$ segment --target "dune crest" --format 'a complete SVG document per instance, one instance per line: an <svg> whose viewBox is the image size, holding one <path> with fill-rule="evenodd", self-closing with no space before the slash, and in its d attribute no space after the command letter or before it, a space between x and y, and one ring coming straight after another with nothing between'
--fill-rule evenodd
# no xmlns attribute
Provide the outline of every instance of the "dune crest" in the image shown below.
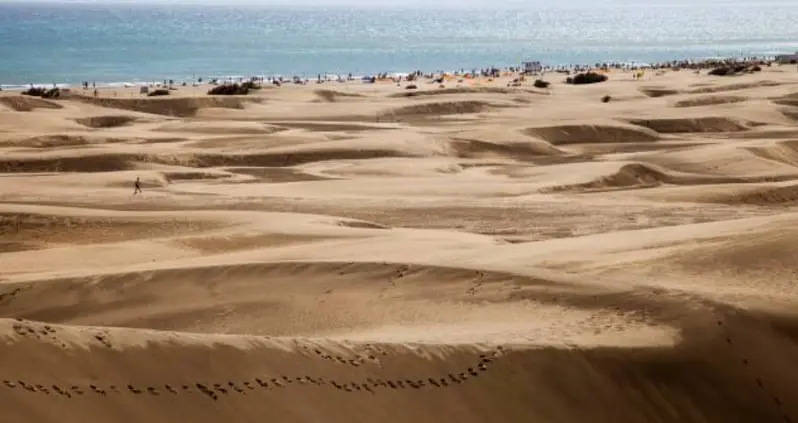
<svg viewBox="0 0 798 423"><path fill-rule="evenodd" d="M628 121L632 124L648 128L662 134L691 133L714 132L731 132L746 131L751 127L751 123L724 117L699 117L697 118L679 118L657 119L631 119Z"/></svg>
<svg viewBox="0 0 798 423"><path fill-rule="evenodd" d="M56 102L39 98L19 95L21 96L10 96L6 97L0 96L0 105L4 106L14 111L21 112L30 112L36 109L60 109L64 107Z"/></svg>
<svg viewBox="0 0 798 423"><path fill-rule="evenodd" d="M558 126L551 126L528 128L523 132L527 135L545 140L556 146L557 145L599 143L649 142L659 140L659 135L651 129L630 126L590 125L560 125Z"/></svg>

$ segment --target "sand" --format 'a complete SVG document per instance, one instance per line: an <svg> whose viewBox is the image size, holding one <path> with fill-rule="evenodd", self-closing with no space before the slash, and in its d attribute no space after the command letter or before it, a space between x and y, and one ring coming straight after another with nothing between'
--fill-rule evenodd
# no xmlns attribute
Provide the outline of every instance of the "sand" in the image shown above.
<svg viewBox="0 0 798 423"><path fill-rule="evenodd" d="M98 98L32 99L5 92L0 97L0 408L3 422L493 422L798 422L798 299L796 237L798 233L798 73L774 66L754 75L721 78L675 71L634 81L631 74L611 71L608 83L569 87L561 75L547 75L551 88L509 87L504 79L443 87L424 83L414 92L392 84L330 83L264 89L247 97L209 98L204 87L179 89L168 98L143 98L131 90L102 90ZM141 178L143 194L132 196L135 178Z"/></svg>

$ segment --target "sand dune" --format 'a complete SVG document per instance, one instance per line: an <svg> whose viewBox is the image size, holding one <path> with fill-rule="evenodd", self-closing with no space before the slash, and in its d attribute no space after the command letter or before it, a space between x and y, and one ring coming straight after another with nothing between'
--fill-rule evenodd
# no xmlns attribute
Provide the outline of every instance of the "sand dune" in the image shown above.
<svg viewBox="0 0 798 423"><path fill-rule="evenodd" d="M357 93L344 92L332 90L319 89L321 90L315 90L314 93L316 95L322 100L328 102L335 102L348 99L354 99L363 98L364 95Z"/></svg>
<svg viewBox="0 0 798 423"><path fill-rule="evenodd" d="M507 94L520 92L519 90L496 87L459 87L457 88L444 88L434 89L416 90L390 94L389 97L394 98L420 97L437 96L453 94L477 94L481 93L500 94Z"/></svg>
<svg viewBox="0 0 798 423"><path fill-rule="evenodd" d="M798 108L792 108L788 109L782 110L782 114L787 118L793 121L798 121Z"/></svg>
<svg viewBox="0 0 798 423"><path fill-rule="evenodd" d="M656 166L638 163L623 165L617 172L586 183L548 188L546 191L554 192L567 191L596 191L623 188L649 188L658 186L662 184L685 185L740 183L748 182L745 178L739 178L708 175L703 175L674 172Z"/></svg>
<svg viewBox="0 0 798 423"><path fill-rule="evenodd" d="M648 128L662 134L687 133L716 132L729 132L744 131L749 129L750 123L723 117L699 117L697 118L679 118L657 119L633 119L629 120L630 123Z"/></svg>
<svg viewBox="0 0 798 423"><path fill-rule="evenodd" d="M655 98L676 95L680 93L680 91L675 89L671 89L659 87L643 87L645 88L640 88L640 92L644 94L649 97Z"/></svg>
<svg viewBox="0 0 798 423"><path fill-rule="evenodd" d="M28 112L33 111L36 109L60 109L64 107L56 102L34 97L23 96L12 96L4 97L0 96L0 106L4 106L14 111L21 112Z"/></svg>
<svg viewBox="0 0 798 423"><path fill-rule="evenodd" d="M697 107L724 104L729 104L742 102L747 100L747 97L737 96L702 96L678 101L674 103L674 107Z"/></svg>
<svg viewBox="0 0 798 423"><path fill-rule="evenodd" d="M466 81L448 89L421 81L416 91L392 83L287 85L238 97L206 96L208 87L180 87L167 98L147 98L132 89L101 90L97 97L73 95L50 101L0 92L0 393L3 422L217 422L221 421L334 422L769 422L798 423L798 324L793 241L798 230L798 125L794 116L796 74L774 68L729 79L681 72L647 75L644 83L623 72L612 72L608 82L587 86L560 85L544 94L531 85L508 89L509 79ZM144 192L132 195L136 177Z"/></svg>
<svg viewBox="0 0 798 423"><path fill-rule="evenodd" d="M84 102L107 108L127 110L158 115L185 117L191 117L201 109L212 108L220 108L243 109L248 102L258 102L260 98L239 96L217 97L189 97L167 98L118 98L78 96L77 99Z"/></svg>
<svg viewBox="0 0 798 423"><path fill-rule="evenodd" d="M117 115L108 115L104 116L98 116L76 119L76 122L89 128L113 128L123 126L130 124L136 120L136 118L131 116Z"/></svg>
<svg viewBox="0 0 798 423"><path fill-rule="evenodd" d="M720 85L716 85L712 84L708 86L703 86L686 91L691 94L699 94L714 93L744 90L754 88L778 87L786 84L787 83L769 80L762 80L760 81L743 83Z"/></svg>
<svg viewBox="0 0 798 423"><path fill-rule="evenodd" d="M45 135L26 137L19 139L12 139L4 141L0 141L0 145L11 147L42 148L75 147L80 146L86 146L98 144L127 142L130 140L123 138L109 137L86 135L60 134L55 134L51 135Z"/></svg>
<svg viewBox="0 0 798 423"><path fill-rule="evenodd" d="M654 131L639 127L615 125L586 125L572 125L550 126L528 128L524 131L527 135L545 140L554 145L583 144L590 143L606 143L642 142L655 141L659 139L658 134Z"/></svg>
<svg viewBox="0 0 798 423"><path fill-rule="evenodd" d="M489 103L482 101L467 101L433 102L404 106L380 112L379 115L381 119L389 118L398 119L421 119L432 118L449 115L464 114L471 114L484 112L489 110L493 107Z"/></svg>
<svg viewBox="0 0 798 423"><path fill-rule="evenodd" d="M247 134L252 135L272 134L283 130L285 128L253 122L213 122L191 121L180 121L176 122L168 122L159 126L154 130L158 131L174 133L188 133L214 135Z"/></svg>

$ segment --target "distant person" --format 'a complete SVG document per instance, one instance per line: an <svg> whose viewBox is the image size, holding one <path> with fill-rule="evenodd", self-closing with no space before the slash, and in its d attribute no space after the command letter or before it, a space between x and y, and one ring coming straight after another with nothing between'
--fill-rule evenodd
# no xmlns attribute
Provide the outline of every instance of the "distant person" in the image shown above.
<svg viewBox="0 0 798 423"><path fill-rule="evenodd" d="M140 186L140 181L139 177L137 177L134 183L134 191L133 195L135 195L139 193L143 193Z"/></svg>

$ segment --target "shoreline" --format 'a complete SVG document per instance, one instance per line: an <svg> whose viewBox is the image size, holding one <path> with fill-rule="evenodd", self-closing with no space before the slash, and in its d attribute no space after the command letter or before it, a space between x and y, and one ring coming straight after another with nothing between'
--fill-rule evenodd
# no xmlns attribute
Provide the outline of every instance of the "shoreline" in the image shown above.
<svg viewBox="0 0 798 423"><path fill-rule="evenodd" d="M182 78L170 78L145 80L135 79L128 81L91 81L89 85L95 84L98 89L149 87L163 85L167 81L173 81L173 85L180 85L185 83L189 86L201 79L200 85L206 85L207 81L216 80L220 82L235 82L248 80L254 78L270 81L281 78L284 83L291 83L298 78L307 82L315 81L319 75L327 82L334 82L342 80L358 81L381 74L385 75L389 78L398 78L407 76L416 71L409 72L380 72L360 74L353 74L319 73L315 76L299 75L288 76L279 74L272 74L205 76L194 76L194 79ZM686 67L694 66L703 69L709 66L716 66L726 63L738 63L767 62L774 63L776 56L753 56L686 58L676 59L655 63L649 63L630 61L600 61L590 64L541 64L545 72L552 72L565 70L574 71L582 71L603 68L598 63L611 69L624 70L671 68L675 66ZM0 91L19 92L32 87L43 88L58 88L65 89L81 87L81 81L65 81L61 82L18 84L5 84L0 81ZM445 74L458 76L484 69L497 69L501 71L520 68L523 64L509 65L481 67L462 67L458 70L452 71L445 71L437 70L433 72L422 70L424 74L440 75Z"/></svg>

